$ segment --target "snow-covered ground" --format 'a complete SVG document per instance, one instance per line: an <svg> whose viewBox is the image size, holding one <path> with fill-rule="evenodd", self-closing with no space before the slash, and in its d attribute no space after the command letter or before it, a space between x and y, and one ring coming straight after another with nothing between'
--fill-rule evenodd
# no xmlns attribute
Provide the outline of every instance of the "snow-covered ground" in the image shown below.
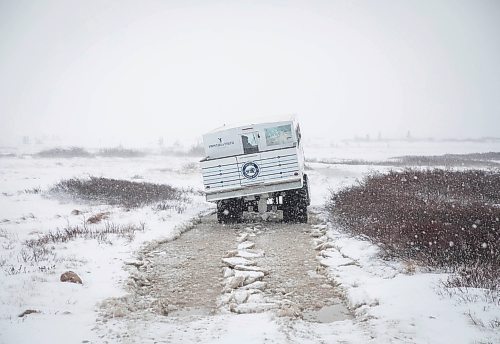
<svg viewBox="0 0 500 344"><path fill-rule="evenodd" d="M201 182L195 159L189 158L155 156L135 159L111 158L38 159L30 157L16 158L4 158L0 160L0 242L2 246L0 253L0 278L2 287L0 291L0 343L31 343L36 338L43 338L42 342L80 342L85 339L94 342L98 340L92 329L95 325L97 303L109 297L124 294L123 281L129 276L123 268L124 264L143 243L160 238L173 238L179 235L185 225L210 206L196 193L189 194L190 203L179 203L177 208L161 211L148 207L126 210L119 207L84 203L71 200L57 200L43 195L45 191L62 179L93 176L171 184L177 187L199 189ZM133 239L111 236L108 243L100 243L96 240L79 239L55 245L55 255L46 261L36 262L23 257L23 241L72 225L82 225L92 214L109 212L108 222L119 225L145 225L145 230L136 232ZM59 276L68 269L78 273L83 281L83 286L59 282ZM28 320L17 316L27 309L40 310L41 314L33 314ZM105 225L101 223L90 226L98 230ZM26 190L41 189L40 193L26 192ZM73 210L79 210L79 214L75 215Z"/></svg>
<svg viewBox="0 0 500 344"><path fill-rule="evenodd" d="M306 153L307 159L329 160L327 161L347 160L383 161L391 158L410 155L423 156L450 154L464 154L475 153L496 152L500 152L500 141L379 141L375 140L369 141L330 141L318 138L310 141Z"/></svg>
<svg viewBox="0 0 500 344"><path fill-rule="evenodd" d="M198 215L214 208L196 192L203 187L196 158L151 155L141 158L89 158L57 159L25 157L0 158L0 317L0 343L16 343L103 342L103 334L96 326L99 304L106 299L125 295L125 282L129 276L123 265L133 260L135 252L152 240L171 240L180 235ZM479 290L469 291L479 295L474 302L466 302L456 295L450 297L439 283L447 274L414 270L401 263L384 261L377 257L377 247L344 234L328 222L325 216L324 223L316 227L322 234L321 241L332 243L318 254L318 260L339 284L348 304L356 315L356 319L324 324L302 321L290 323L270 312L255 314L219 314L201 317L187 323L174 323L158 321L129 324L117 321L116 326L136 326L133 332L146 331L152 336L141 336L140 341L161 339L165 342L192 341L228 343L233 342L257 343L268 342L279 343L294 342L451 343L500 342L500 334L472 324L471 317L487 322L500 317L500 310L482 301ZM170 184L177 187L194 189L189 195L189 202L179 203L175 209L158 211L150 207L127 210L114 206L98 205L47 197L43 192L62 179L95 176ZM429 143L421 142L380 144L375 142L355 145L310 146L304 151L309 159L352 159L379 160L402 155L414 155L500 151L499 143ZM107 221L121 225L145 225L145 230L136 232L134 237L110 236L106 243L93 239L80 239L54 244L53 254L47 260L36 262L23 253L25 240L71 225L80 225L92 214L110 212ZM323 213L322 207L330 191L349 185L372 171L384 171L385 167L334 165L312 162L308 164L315 212ZM83 285L59 282L59 276L68 269L77 272L83 280ZM17 316L29 309L40 311L23 317ZM124 338L123 342L138 342L140 338ZM94 224L96 229L102 228L103 224Z"/></svg>

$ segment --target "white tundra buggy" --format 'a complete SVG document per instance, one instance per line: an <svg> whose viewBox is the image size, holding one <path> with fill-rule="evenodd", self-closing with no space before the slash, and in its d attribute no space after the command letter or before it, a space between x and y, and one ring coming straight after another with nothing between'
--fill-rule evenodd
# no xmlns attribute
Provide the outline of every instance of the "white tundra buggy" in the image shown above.
<svg viewBox="0 0 500 344"><path fill-rule="evenodd" d="M238 222L242 220L244 211L256 211L261 212L282 210L284 222L307 222L307 207L310 203L310 196L307 176L304 172L304 159L299 124L292 118L284 121L261 123L235 127L222 127L214 130L204 135L203 140L206 156L201 162L205 193L207 201L217 202L217 218L220 223Z"/></svg>

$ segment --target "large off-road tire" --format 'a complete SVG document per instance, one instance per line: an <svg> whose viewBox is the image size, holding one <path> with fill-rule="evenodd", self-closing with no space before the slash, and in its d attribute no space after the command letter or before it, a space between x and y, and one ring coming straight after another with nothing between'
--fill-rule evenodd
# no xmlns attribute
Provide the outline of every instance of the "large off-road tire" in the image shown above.
<svg viewBox="0 0 500 344"><path fill-rule="evenodd" d="M310 203L307 181L305 176L303 188L299 189L287 191L284 197L283 206L283 221L289 223L307 223L308 217L307 211L307 207Z"/></svg>
<svg viewBox="0 0 500 344"><path fill-rule="evenodd" d="M226 200L221 200L217 202L217 218L219 223L235 223L242 222L243 216L243 208L244 204L243 199L228 199Z"/></svg>
<svg viewBox="0 0 500 344"><path fill-rule="evenodd" d="M308 182L308 178L307 174L304 174L303 178L303 187L301 190L302 193L304 198L305 198L306 206L309 206L311 203L310 194L310 190Z"/></svg>

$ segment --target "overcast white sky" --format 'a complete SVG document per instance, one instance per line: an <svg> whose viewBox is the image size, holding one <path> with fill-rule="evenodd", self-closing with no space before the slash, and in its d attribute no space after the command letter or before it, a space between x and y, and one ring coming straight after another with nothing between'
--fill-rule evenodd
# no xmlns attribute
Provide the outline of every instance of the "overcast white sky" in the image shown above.
<svg viewBox="0 0 500 344"><path fill-rule="evenodd" d="M409 129L414 136L459 137L500 136L500 0L341 1L38 1L0 0L0 144L18 143L23 135L59 135L69 144L141 143L164 136L166 141L195 137L222 124L270 115L297 113L305 135L341 138L363 135L404 136Z"/></svg>

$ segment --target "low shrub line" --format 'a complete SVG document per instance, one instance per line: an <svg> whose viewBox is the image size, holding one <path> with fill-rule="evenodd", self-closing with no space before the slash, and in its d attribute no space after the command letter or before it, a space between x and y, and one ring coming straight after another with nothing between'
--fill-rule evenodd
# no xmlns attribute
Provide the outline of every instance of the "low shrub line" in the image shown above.
<svg viewBox="0 0 500 344"><path fill-rule="evenodd" d="M132 208L139 207L159 202L171 200L180 200L187 201L185 194L188 192L165 184L160 184L122 180L99 177L91 177L87 179L75 178L61 181L51 188L49 192L54 195L61 194L88 201L92 201Z"/></svg>
<svg viewBox="0 0 500 344"><path fill-rule="evenodd" d="M352 233L365 236L382 247L387 254L404 259L410 259L429 266L445 268L449 271L456 271L455 279L449 281L450 285L458 284L497 288L500 277L500 173L495 171L474 170L458 171L437 169L427 170L406 169L402 171L390 171L385 174L374 174L365 178L357 184L332 194L327 206L333 219L344 228Z"/></svg>

